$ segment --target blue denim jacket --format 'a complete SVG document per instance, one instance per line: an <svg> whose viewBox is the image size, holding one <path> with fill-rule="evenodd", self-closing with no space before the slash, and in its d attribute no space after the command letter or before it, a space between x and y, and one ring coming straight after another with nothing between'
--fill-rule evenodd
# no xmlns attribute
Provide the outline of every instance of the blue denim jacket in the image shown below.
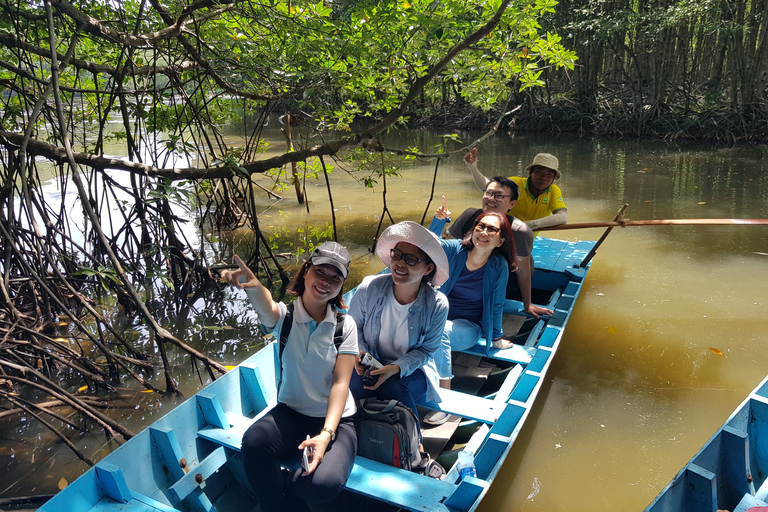
<svg viewBox="0 0 768 512"><path fill-rule="evenodd" d="M509 268L506 261L500 256L493 254L488 262L483 281L483 313L481 325L484 338L489 341L502 336L502 318L507 284L509 277ZM461 241L456 239L446 240L440 240L449 262L449 277L439 290L448 296L467 261L468 251L461 245ZM446 221L434 217L429 229L440 236Z"/></svg>
<svg viewBox="0 0 768 512"><path fill-rule="evenodd" d="M440 348L448 312L448 303L446 295L423 283L416 299L410 308L408 313L409 351L394 362L401 368L401 376L407 376L423 366L429 384L426 399L430 401L439 401L436 391L438 383L437 374L433 356ZM381 317L382 311L392 292L393 283L389 273L365 277L350 301L349 314L356 321L358 332L358 344L360 350L370 352L374 357L379 358L376 348L381 330Z"/></svg>

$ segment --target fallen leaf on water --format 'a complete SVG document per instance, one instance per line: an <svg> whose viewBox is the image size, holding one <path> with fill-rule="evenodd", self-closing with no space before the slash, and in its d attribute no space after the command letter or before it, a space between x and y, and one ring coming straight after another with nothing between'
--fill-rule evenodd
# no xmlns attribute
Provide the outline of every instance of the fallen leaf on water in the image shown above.
<svg viewBox="0 0 768 512"><path fill-rule="evenodd" d="M230 370L234 369L235 367L236 369L236 365L227 365L226 364L225 369Z"/></svg>
<svg viewBox="0 0 768 512"><path fill-rule="evenodd" d="M701 205L703 205L707 203L705 202L699 202L696 204Z"/></svg>
<svg viewBox="0 0 768 512"><path fill-rule="evenodd" d="M146 390L142 390L142 393L153 393L153 390L145 389Z"/></svg>
<svg viewBox="0 0 768 512"><path fill-rule="evenodd" d="M607 332L611 334L616 334L617 332L617 331L614 327L610 326L607 327Z"/></svg>
<svg viewBox="0 0 768 512"><path fill-rule="evenodd" d="M720 356L722 356L724 355L723 352L715 348L711 347L710 346L710 351L711 351L716 354Z"/></svg>
<svg viewBox="0 0 768 512"><path fill-rule="evenodd" d="M235 329L231 326L229 325L226 325L222 326L222 329L225 330L231 330Z"/></svg>
<svg viewBox="0 0 768 512"><path fill-rule="evenodd" d="M88 386L86 385L84 385L77 389L77 391L80 393L81 393L87 390L88 388Z"/></svg>
<svg viewBox="0 0 768 512"><path fill-rule="evenodd" d="M59 481L58 484L58 489L61 490L62 490L68 486L68 483L66 479L62 477Z"/></svg>

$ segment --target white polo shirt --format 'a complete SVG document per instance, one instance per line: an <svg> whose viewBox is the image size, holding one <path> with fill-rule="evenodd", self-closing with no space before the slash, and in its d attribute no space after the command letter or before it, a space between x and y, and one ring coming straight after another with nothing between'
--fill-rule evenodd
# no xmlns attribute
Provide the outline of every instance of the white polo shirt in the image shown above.
<svg viewBox="0 0 768 512"><path fill-rule="evenodd" d="M300 297L294 302L293 324L282 355L282 377L278 397L278 401L305 415L313 417L325 417L332 383L337 354L345 354L358 355L357 330L355 322L350 315L345 315L343 331L343 340L337 352L333 340L336 324L336 311L328 304L325 319L317 325L305 310ZM279 341L280 332L288 307L281 302L277 304L281 313L278 322L270 331ZM346 403L342 416L347 417L355 414L356 408L352 394L348 390Z"/></svg>

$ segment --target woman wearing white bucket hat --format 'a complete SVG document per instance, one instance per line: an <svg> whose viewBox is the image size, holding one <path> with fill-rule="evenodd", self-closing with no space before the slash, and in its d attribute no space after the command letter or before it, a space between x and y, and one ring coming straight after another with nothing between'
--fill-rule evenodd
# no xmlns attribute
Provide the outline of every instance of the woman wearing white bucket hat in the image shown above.
<svg viewBox="0 0 768 512"><path fill-rule="evenodd" d="M382 233L377 244L377 254L391 273L373 275L363 279L351 300L349 312L357 324L360 352L367 352L384 365L381 369L370 372L377 380L371 385L364 385L361 377L366 371L359 358L349 387L356 400L372 397L398 400L411 409L418 416L417 403L422 400L439 402L437 372L433 356L441 347L444 327L448 312L448 303L445 295L435 288L448 278L448 261L439 239L432 233L418 223L407 221L390 226Z"/></svg>
<svg viewBox="0 0 768 512"><path fill-rule="evenodd" d="M534 231L541 228L567 224L567 208L564 202L561 189L553 182L561 177L558 158L548 153L538 153L525 170L529 177L512 176L508 178L517 184L520 189L520 196L507 213L525 222ZM465 157L465 162L470 171L477 186L484 191L489 181L477 168L477 148L472 148Z"/></svg>

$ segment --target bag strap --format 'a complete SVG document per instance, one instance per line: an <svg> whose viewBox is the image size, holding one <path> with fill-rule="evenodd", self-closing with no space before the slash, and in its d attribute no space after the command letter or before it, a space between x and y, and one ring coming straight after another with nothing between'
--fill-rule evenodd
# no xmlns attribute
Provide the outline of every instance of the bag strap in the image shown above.
<svg viewBox="0 0 768 512"><path fill-rule="evenodd" d="M376 414L387 413L391 411L396 407L399 402L395 399L391 399L381 410L373 410L366 407L367 400L364 400L361 405L362 409L368 414Z"/></svg>
<svg viewBox="0 0 768 512"><path fill-rule="evenodd" d="M281 359L288 338L292 327L293 321L294 303L287 305L287 311L281 327L279 343L279 358ZM343 327L346 314L340 311L336 311L336 323L333 340L335 347L338 353L339 348L343 342Z"/></svg>
<svg viewBox="0 0 768 512"><path fill-rule="evenodd" d="M292 327L293 321L294 303L292 303L287 305L287 311L283 321L282 327L281 327L279 343L280 343L279 350L279 357L281 361L282 355L289 335Z"/></svg>

